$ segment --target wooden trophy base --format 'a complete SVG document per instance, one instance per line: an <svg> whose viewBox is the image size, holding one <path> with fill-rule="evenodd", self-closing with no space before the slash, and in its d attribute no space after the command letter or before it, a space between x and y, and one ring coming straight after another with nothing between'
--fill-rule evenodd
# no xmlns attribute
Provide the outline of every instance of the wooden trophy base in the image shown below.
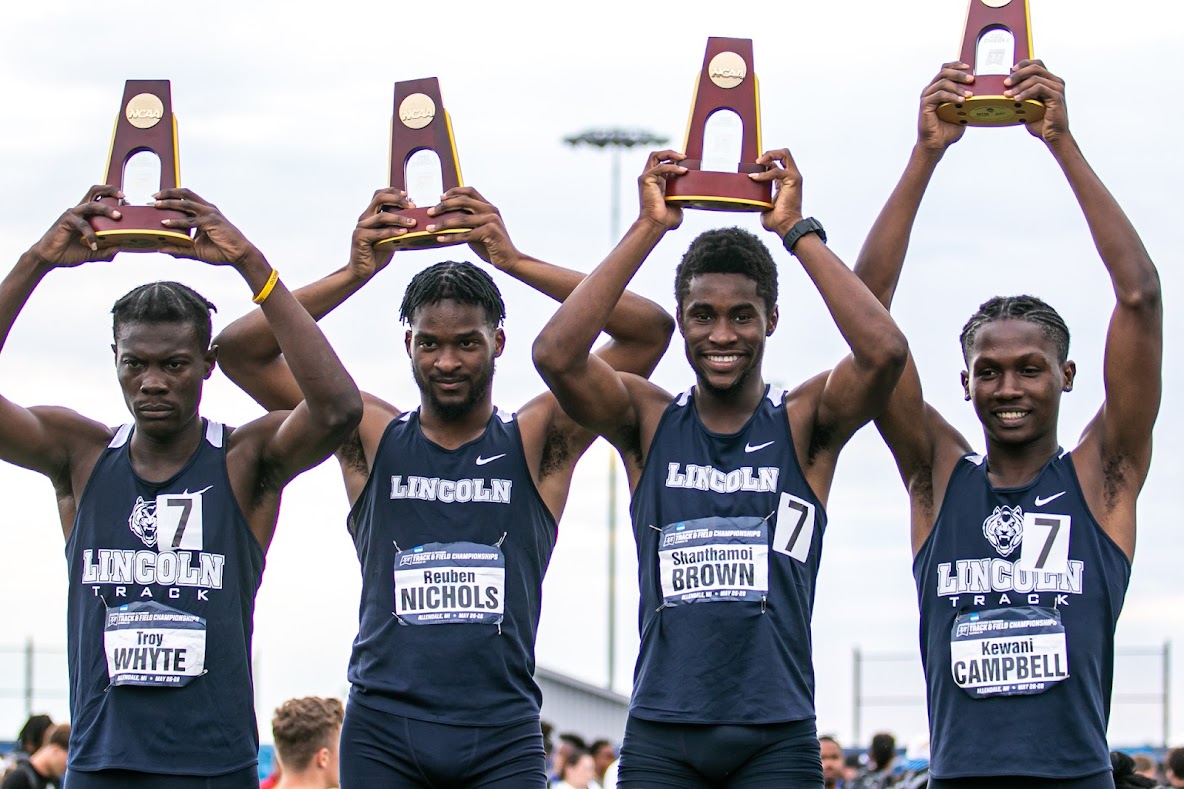
<svg viewBox="0 0 1184 789"><path fill-rule="evenodd" d="M689 172L667 179L665 202L678 204L684 208L731 212L758 212L773 209L772 183L754 181L748 177L749 173L765 172L767 168L756 164L739 164L737 173L699 170L702 161L685 159L676 164L687 168Z"/></svg>
<svg viewBox="0 0 1184 789"><path fill-rule="evenodd" d="M189 219L188 215L182 212L160 209L150 206L137 206L121 205L113 198L102 198L101 202L117 207L122 215L121 220L113 220L102 215L90 218L90 224L101 242L105 240L119 245L121 251L136 252L158 251L165 245L193 245L193 240L187 231L170 229L161 225L162 221L168 219Z"/></svg>
<svg viewBox="0 0 1184 789"><path fill-rule="evenodd" d="M397 249L419 249L444 247L464 243L459 240L436 240L442 236L456 235L468 232L471 228L448 229L432 232L423 230L428 224L437 223L446 218L464 213L460 211L452 211L432 216L428 214L426 208L419 208L396 210L387 208L382 211L397 214L414 219L416 223L413 229L404 234L376 242L375 246L387 246Z"/></svg>

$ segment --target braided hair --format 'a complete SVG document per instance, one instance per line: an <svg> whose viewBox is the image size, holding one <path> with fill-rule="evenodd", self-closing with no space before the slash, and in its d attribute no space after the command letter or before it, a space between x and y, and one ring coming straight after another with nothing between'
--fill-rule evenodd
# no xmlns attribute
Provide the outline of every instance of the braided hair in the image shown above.
<svg viewBox="0 0 1184 789"><path fill-rule="evenodd" d="M709 230L694 239L676 268L675 281L676 302L680 310L689 292L691 279L700 275L712 273L734 273L743 275L755 281L758 295L764 300L767 315L771 315L778 296L778 286L776 266L765 244L756 235L737 227Z"/></svg>
<svg viewBox="0 0 1184 789"><path fill-rule="evenodd" d="M113 319L113 332L117 342L122 325L133 323L183 323L193 325L202 349L209 349L212 336L211 313L217 310L213 304L188 286L172 281L159 281L137 287L116 301L112 309Z"/></svg>
<svg viewBox="0 0 1184 789"><path fill-rule="evenodd" d="M1058 362L1063 364L1068 358L1069 342L1069 331L1063 319L1056 310L1039 298L1027 295L1003 297L997 296L983 303L965 325L960 338L964 359L969 362L971 348L981 327L987 323L995 320L1012 319L1023 320L1036 324L1056 348Z"/></svg>
<svg viewBox="0 0 1184 789"><path fill-rule="evenodd" d="M417 273L408 285L400 309L400 320L409 325L421 307L447 300L483 307L489 325L494 329L505 320L505 305L499 290L489 274L473 263L446 261L431 266Z"/></svg>

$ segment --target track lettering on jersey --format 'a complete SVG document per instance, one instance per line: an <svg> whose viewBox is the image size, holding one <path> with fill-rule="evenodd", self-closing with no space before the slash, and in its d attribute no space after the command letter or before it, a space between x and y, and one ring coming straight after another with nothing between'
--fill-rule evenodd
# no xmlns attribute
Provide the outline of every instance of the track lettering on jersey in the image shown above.
<svg viewBox="0 0 1184 789"><path fill-rule="evenodd" d="M183 687L205 672L206 638L206 619L151 601L140 601L107 609L104 630L104 646L108 668L108 678L112 686Z"/></svg>
<svg viewBox="0 0 1184 789"><path fill-rule="evenodd" d="M660 577L665 606L704 602L758 602L766 597L768 590L768 526L764 519L753 517L726 518L714 516L675 523L662 528L659 546Z"/></svg>
<svg viewBox="0 0 1184 789"><path fill-rule="evenodd" d="M957 616L951 634L951 669L954 682L972 698L979 699L997 696L1031 695L1045 692L1069 677L1069 665L1065 630L1057 609L1031 606L1016 607L972 612Z"/></svg>
<svg viewBox="0 0 1184 789"><path fill-rule="evenodd" d="M451 624L455 623L500 625L504 617L505 577L505 557L500 547L470 542L430 543L396 553L393 577L394 589L394 614L403 625Z"/></svg>

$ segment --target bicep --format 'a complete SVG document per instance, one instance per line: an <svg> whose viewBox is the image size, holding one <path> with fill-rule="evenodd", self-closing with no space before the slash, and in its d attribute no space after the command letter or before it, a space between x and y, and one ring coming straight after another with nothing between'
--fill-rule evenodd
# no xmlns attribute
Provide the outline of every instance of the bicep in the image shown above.
<svg viewBox="0 0 1184 789"><path fill-rule="evenodd" d="M284 357L280 355L265 363L228 366L222 364L222 369L228 378L266 410L271 411L294 409L303 399L303 394Z"/></svg>
<svg viewBox="0 0 1184 789"><path fill-rule="evenodd" d="M630 392L623 379L624 374L618 373L607 361L595 354L589 354L579 365L565 371L540 371L563 412L582 427L597 434L610 436L624 424L635 424L635 411Z"/></svg>
<svg viewBox="0 0 1184 789"><path fill-rule="evenodd" d="M68 469L71 456L80 443L89 439L102 440L109 436L109 429L68 409L43 406L24 408L0 396L0 458L16 465L53 477Z"/></svg>

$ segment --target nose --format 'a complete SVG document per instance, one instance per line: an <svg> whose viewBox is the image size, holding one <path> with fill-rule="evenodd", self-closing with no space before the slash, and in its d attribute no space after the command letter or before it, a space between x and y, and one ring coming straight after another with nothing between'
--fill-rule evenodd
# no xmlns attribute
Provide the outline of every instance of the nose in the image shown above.
<svg viewBox="0 0 1184 789"><path fill-rule="evenodd" d="M461 368L461 361L458 355L453 350L446 348L442 348L435 358L433 365L437 370L443 373L450 374L455 372Z"/></svg>
<svg viewBox="0 0 1184 789"><path fill-rule="evenodd" d="M709 340L716 345L725 346L733 343L736 339L736 333L730 321L724 318L713 321L709 334Z"/></svg>
<svg viewBox="0 0 1184 789"><path fill-rule="evenodd" d="M1023 395L1023 389L1020 387L1018 374L1012 371L1006 371L1001 374L999 384L995 393L996 397L1003 399L1017 399Z"/></svg>
<svg viewBox="0 0 1184 789"><path fill-rule="evenodd" d="M150 369L141 377L140 390L146 394L159 394L167 392L168 388L164 376L160 371Z"/></svg>

